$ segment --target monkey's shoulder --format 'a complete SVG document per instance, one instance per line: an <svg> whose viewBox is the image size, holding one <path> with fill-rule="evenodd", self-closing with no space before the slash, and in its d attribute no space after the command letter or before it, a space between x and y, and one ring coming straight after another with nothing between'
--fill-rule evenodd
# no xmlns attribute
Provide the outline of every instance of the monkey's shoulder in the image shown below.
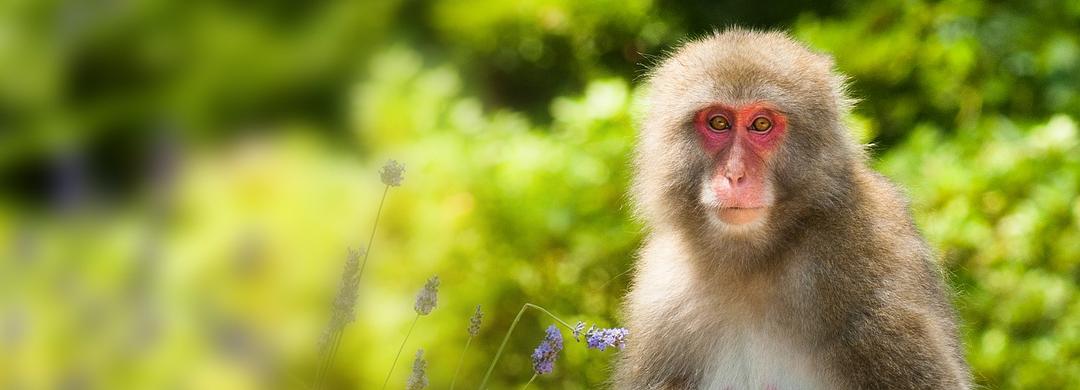
<svg viewBox="0 0 1080 390"><path fill-rule="evenodd" d="M787 251L827 261L831 260L859 266L921 266L926 262L933 262L933 253L915 222L908 196L903 188L883 175L866 167L860 167L855 171L854 184L856 190L855 205L844 212L826 216L821 223L807 230L803 240L789 244L798 247Z"/></svg>
<svg viewBox="0 0 1080 390"><path fill-rule="evenodd" d="M905 189L900 185L879 172L868 168L864 168L857 171L856 176L856 181L862 200L863 212L869 213L873 221L880 227L893 227L909 229L913 230L915 225L912 214L910 197Z"/></svg>

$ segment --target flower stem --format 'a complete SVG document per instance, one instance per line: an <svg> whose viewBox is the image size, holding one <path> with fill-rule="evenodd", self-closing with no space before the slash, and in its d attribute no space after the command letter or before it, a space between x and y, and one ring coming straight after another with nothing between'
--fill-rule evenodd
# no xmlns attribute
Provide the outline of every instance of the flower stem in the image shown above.
<svg viewBox="0 0 1080 390"><path fill-rule="evenodd" d="M325 345L320 347L317 363L316 364L312 387L314 389L318 389L320 386L321 378L328 352L331 345L334 334L332 333L326 338Z"/></svg>
<svg viewBox="0 0 1080 390"><path fill-rule="evenodd" d="M313 389L318 389L322 387L322 383L332 361L338 347L341 335L341 331L337 329L334 329L327 338L325 349L321 354L317 363L315 377L312 386Z"/></svg>
<svg viewBox="0 0 1080 390"><path fill-rule="evenodd" d="M325 380L326 374L330 371L333 366L334 360L339 349L341 339L343 335L343 329L339 329L334 332L331 345L322 368L321 377L320 379ZM323 384L321 380L319 385Z"/></svg>
<svg viewBox="0 0 1080 390"><path fill-rule="evenodd" d="M539 306L530 303L526 303L523 307L529 307L540 311L549 316L565 327L569 330L573 331L574 327L553 314L549 311Z"/></svg>
<svg viewBox="0 0 1080 390"><path fill-rule="evenodd" d="M472 340L473 336L470 335L461 354L457 367L450 386L450 390L453 390L455 387L456 381L460 372L463 362L465 356L468 350Z"/></svg>
<svg viewBox="0 0 1080 390"><path fill-rule="evenodd" d="M328 341L329 345L327 352L317 364L313 385L313 389L318 389L322 387L326 374L333 366L334 360L336 356L343 333L343 329L336 329L332 333ZM382 194L367 245L357 276L358 282L361 278L373 245L373 241L388 192L391 185L386 185Z"/></svg>
<svg viewBox="0 0 1080 390"><path fill-rule="evenodd" d="M415 317L397 353L390 369L382 387L382 389L385 389L387 385L390 378L403 349L417 322L420 317L419 312Z"/></svg>
<svg viewBox="0 0 1080 390"><path fill-rule="evenodd" d="M373 241L384 204L389 190L391 186L386 185L379 204L371 232L368 242L368 245L365 251L363 260L361 263L357 276L357 280L361 279L364 270L373 245Z"/></svg>
<svg viewBox="0 0 1080 390"><path fill-rule="evenodd" d="M529 303L525 303L514 319L511 325L503 339L485 375L479 388L480 390L484 389L513 331L516 327L526 309L531 308L538 310L554 319L559 323L572 331L575 328L542 307Z"/></svg>
<svg viewBox="0 0 1080 390"><path fill-rule="evenodd" d="M530 379L522 388L522 390L526 390L533 381L537 378L538 374L536 373L534 373Z"/></svg>

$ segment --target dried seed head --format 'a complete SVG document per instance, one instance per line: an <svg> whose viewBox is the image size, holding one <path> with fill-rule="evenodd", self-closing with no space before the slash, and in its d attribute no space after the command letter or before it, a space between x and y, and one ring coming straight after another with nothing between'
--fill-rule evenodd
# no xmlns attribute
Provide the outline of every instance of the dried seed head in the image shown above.
<svg viewBox="0 0 1080 390"><path fill-rule="evenodd" d="M434 276L427 281L422 289L418 293L415 301L414 308L419 315L428 315L437 305L437 295L439 284L439 280L438 276Z"/></svg>
<svg viewBox="0 0 1080 390"><path fill-rule="evenodd" d="M332 325L342 327L355 320L356 301L358 296L358 290L359 278L358 280L359 259L364 255L365 249L354 250L350 248L344 265L338 291L332 305Z"/></svg>
<svg viewBox="0 0 1080 390"><path fill-rule="evenodd" d="M321 332L318 342L317 346L318 354L323 357L328 351L330 344L330 340L332 336L333 330L333 323Z"/></svg>
<svg viewBox="0 0 1080 390"><path fill-rule="evenodd" d="M396 187L401 185L403 181L403 174L405 170L404 166L394 160L388 160L386 164L381 168L380 173L382 182L386 185Z"/></svg>
<svg viewBox="0 0 1080 390"><path fill-rule="evenodd" d="M467 330L469 335L473 337L477 336L480 328L483 316L481 309L481 305L477 305L474 314L470 317L469 324Z"/></svg>
<svg viewBox="0 0 1080 390"><path fill-rule="evenodd" d="M423 349L419 349L416 354L411 373L406 385L406 390L420 390L428 386L428 380L426 376L426 362L423 358Z"/></svg>
<svg viewBox="0 0 1080 390"><path fill-rule="evenodd" d="M356 301L358 296L359 274L358 276L359 260L364 255L365 249L354 250L350 248L347 253L338 290L331 304L330 320L320 336L318 343L318 348L320 355L327 351L335 336L339 332L348 324L355 320Z"/></svg>

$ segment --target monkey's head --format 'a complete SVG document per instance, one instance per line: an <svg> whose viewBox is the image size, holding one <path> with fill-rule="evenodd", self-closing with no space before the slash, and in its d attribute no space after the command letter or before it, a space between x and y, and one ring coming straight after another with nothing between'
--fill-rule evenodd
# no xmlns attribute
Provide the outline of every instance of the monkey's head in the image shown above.
<svg viewBox="0 0 1080 390"><path fill-rule="evenodd" d="M833 71L832 58L814 52L782 33L730 29L686 44L659 65L649 76L648 106L643 119L636 159L635 192L640 211L654 228L675 227L705 238L762 238L812 212L826 210L850 191L851 162L861 157L861 149L847 132L842 120L851 103L844 93L844 78Z"/></svg>

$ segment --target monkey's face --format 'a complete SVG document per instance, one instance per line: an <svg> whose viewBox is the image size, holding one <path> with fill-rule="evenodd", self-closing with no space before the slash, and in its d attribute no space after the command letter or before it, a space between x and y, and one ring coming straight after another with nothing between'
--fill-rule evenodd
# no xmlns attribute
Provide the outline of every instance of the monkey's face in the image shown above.
<svg viewBox="0 0 1080 390"><path fill-rule="evenodd" d="M644 113L636 159L635 194L640 210L654 228L676 227L701 238L730 237L762 238L793 224L808 213L827 207L846 186L838 182L859 152L839 119L850 105L843 93L843 78L832 71L832 59L814 52L781 34L731 31L686 44L656 68L649 79L648 107Z"/></svg>
<svg viewBox="0 0 1080 390"><path fill-rule="evenodd" d="M694 126L700 141L700 147L712 163L706 170L700 194L700 201L713 221L732 226L748 225L763 219L775 201L772 180L767 174L769 163L783 139L787 124L787 118L769 103L753 103L739 106L714 105L700 111L695 115Z"/></svg>

